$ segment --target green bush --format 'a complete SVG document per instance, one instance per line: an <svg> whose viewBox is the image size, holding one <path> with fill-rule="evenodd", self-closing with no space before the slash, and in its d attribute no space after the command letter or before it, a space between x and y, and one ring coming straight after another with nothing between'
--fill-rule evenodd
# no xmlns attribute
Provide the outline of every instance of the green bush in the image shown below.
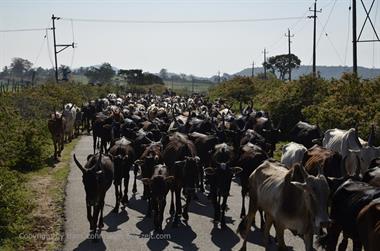
<svg viewBox="0 0 380 251"><path fill-rule="evenodd" d="M6 249L17 250L26 240L22 238L22 234L30 232L30 217L27 216L33 208L30 199L30 197L24 184L24 180L16 171L10 171L3 167L0 167L0 247Z"/></svg>

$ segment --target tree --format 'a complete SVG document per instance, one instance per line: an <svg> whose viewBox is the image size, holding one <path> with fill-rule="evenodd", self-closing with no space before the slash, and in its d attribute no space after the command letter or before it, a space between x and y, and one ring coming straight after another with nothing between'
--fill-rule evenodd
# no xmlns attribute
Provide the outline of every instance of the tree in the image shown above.
<svg viewBox="0 0 380 251"><path fill-rule="evenodd" d="M285 76L289 71L289 68L294 69L299 67L301 63L301 61L296 55L292 54L284 54L280 55L274 56L268 59L268 62L264 63L263 65L266 69L270 70L275 74L276 70L279 74L279 79L284 80ZM290 55L290 60L289 58Z"/></svg>
<svg viewBox="0 0 380 251"><path fill-rule="evenodd" d="M17 58L13 58L10 66L11 72L14 76L21 77L30 70L33 64L28 60L27 59Z"/></svg>
<svg viewBox="0 0 380 251"><path fill-rule="evenodd" d="M159 75L163 80L167 80L168 78L168 74L167 69L163 68L162 68L159 73Z"/></svg>
<svg viewBox="0 0 380 251"><path fill-rule="evenodd" d="M68 81L69 77L69 75L71 72L70 67L63 65L62 64L59 68L59 71L62 75L62 80L67 81Z"/></svg>
<svg viewBox="0 0 380 251"><path fill-rule="evenodd" d="M112 67L109 63L104 63L99 67L91 67L85 72L85 76L88 78L90 82L95 82L106 83L110 82L115 75L115 72Z"/></svg>

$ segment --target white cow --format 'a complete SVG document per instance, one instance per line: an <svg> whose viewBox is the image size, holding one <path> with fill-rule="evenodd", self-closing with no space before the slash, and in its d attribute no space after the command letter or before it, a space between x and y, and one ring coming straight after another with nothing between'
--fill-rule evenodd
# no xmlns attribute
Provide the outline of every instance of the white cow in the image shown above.
<svg viewBox="0 0 380 251"><path fill-rule="evenodd" d="M288 168L292 167L295 163L302 163L303 158L304 154L307 150L307 149L304 145L293 142L290 142L282 147L282 151L281 162L283 164Z"/></svg>
<svg viewBox="0 0 380 251"><path fill-rule="evenodd" d="M357 131L353 128L347 130L335 129L330 129L325 132L323 142L323 147L328 149L333 150L341 154L342 158L346 165L346 170L349 172L354 172L359 168L360 172L363 173L367 170L372 160L380 156L380 147L375 147L369 144L365 141L357 136ZM348 169L347 165L351 166Z"/></svg>
<svg viewBox="0 0 380 251"><path fill-rule="evenodd" d="M72 140L74 136L75 126L76 113L76 109L75 105L71 103L68 103L64 105L64 109L62 114L65 119L64 126L64 135L65 141L70 141Z"/></svg>

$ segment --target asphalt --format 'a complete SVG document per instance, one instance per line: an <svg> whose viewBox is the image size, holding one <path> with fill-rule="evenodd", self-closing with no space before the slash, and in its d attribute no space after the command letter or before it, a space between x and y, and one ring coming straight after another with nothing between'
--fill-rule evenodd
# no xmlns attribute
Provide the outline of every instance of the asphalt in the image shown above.
<svg viewBox="0 0 380 251"><path fill-rule="evenodd" d="M82 173L76 166L73 160L71 160L71 168L66 189L65 214L65 233L64 250L87 250L91 251L104 250L131 250L135 251L146 250L239 250L242 244L240 237L235 233L240 221L241 198L239 185L234 181L231 190L231 195L228 199L228 205L229 209L226 214L227 229L223 229L213 223L213 206L204 195L199 194L199 201L192 201L189 211L189 218L188 225L183 224L177 228L172 228L169 213L170 194L168 195L163 226L165 232L160 236L153 233L153 219L144 217L147 207L146 201L141 200L142 192L142 182L138 180L138 192L134 195L129 191L129 202L127 207L117 213L112 212L115 203L114 186L107 192L104 211L104 227L101 233L101 237L96 243L89 239L89 224L86 217L85 193L82 181ZM87 155L92 153L92 141L90 136L83 136L74 150L79 161L84 165ZM248 237L247 250L265 250L262 241L262 232L253 228ZM304 250L303 240L286 230L285 235L285 243L289 246L289 250ZM274 231L272 227L271 231L272 241L269 250L278 250L273 242ZM257 214L256 223L260 222ZM246 205L248 211L248 198Z"/></svg>

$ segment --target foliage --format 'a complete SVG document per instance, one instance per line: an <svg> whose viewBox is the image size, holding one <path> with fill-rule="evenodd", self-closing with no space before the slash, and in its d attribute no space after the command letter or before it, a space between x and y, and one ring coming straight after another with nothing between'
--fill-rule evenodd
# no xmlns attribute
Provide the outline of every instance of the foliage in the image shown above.
<svg viewBox="0 0 380 251"><path fill-rule="evenodd" d="M257 78L242 80L241 76L225 82L210 90L210 94L211 98L221 97L238 102L237 98L241 92L244 99L254 99L255 109L263 109L268 111L276 126L281 121L281 129L287 134L294 125L300 120L319 125L324 130L335 128L347 129L358 125L360 137L367 138L371 124L376 124L378 129L380 125L380 77L373 80L362 80L351 74L344 74L341 79L337 79L327 80L310 76L304 76L297 80L285 83L282 81L274 79L264 80ZM379 144L380 137L377 138Z"/></svg>
<svg viewBox="0 0 380 251"><path fill-rule="evenodd" d="M30 219L27 215L31 211L32 207L29 197L30 197L24 184L24 180L16 171L10 171L5 168L0 166L0 249L6 249L17 250L26 240L22 238L23 234L30 232L31 228Z"/></svg>
<svg viewBox="0 0 380 251"><path fill-rule="evenodd" d="M85 76L89 79L90 82L109 83L114 76L115 76L115 72L112 67L109 63L104 63L99 67L91 67L85 72Z"/></svg>
<svg viewBox="0 0 380 251"><path fill-rule="evenodd" d="M13 58L10 66L11 72L14 76L21 77L30 70L33 64L30 61L26 59L18 58Z"/></svg>
<svg viewBox="0 0 380 251"><path fill-rule="evenodd" d="M166 80L168 79L168 73L167 69L164 68L160 70L159 75L161 78L161 79Z"/></svg>
<svg viewBox="0 0 380 251"><path fill-rule="evenodd" d="M279 79L284 80L287 73L289 73L289 68L294 69L299 67L301 63L301 61L296 55L292 54L283 54L281 55L277 55L269 58L267 62L262 65L266 68L266 69L271 70L274 75L276 71L279 73Z"/></svg>
<svg viewBox="0 0 380 251"><path fill-rule="evenodd" d="M132 69L130 70L119 70L118 75L122 77L131 85L148 85L159 84L163 85L164 83L161 77L157 76L157 75L146 72L144 72L140 69Z"/></svg>

